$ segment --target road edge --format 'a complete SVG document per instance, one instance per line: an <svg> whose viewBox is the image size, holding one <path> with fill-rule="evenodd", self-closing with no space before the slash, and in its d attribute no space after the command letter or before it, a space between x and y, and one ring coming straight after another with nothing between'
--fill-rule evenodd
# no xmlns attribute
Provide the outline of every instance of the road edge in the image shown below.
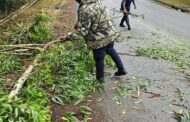
<svg viewBox="0 0 190 122"><path fill-rule="evenodd" d="M190 13L190 10L183 8L182 8L178 6L172 5L168 3L163 2L160 0L153 0L156 2L169 7L177 10L180 10L181 12Z"/></svg>

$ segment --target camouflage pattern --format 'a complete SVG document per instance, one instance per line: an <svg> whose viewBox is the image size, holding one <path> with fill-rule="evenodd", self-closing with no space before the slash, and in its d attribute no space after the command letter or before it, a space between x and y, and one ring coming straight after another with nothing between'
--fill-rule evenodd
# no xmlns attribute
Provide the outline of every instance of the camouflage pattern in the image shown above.
<svg viewBox="0 0 190 122"><path fill-rule="evenodd" d="M107 8L104 6L103 1L99 0L81 0L80 5L78 11L78 27L74 35L73 33L70 37L71 40L76 39L78 39L78 36L82 36L86 41L87 44L89 48L93 49L97 49L102 47L105 46L111 42L115 40L118 35L118 34L114 26L112 20L111 22L110 17Z"/></svg>

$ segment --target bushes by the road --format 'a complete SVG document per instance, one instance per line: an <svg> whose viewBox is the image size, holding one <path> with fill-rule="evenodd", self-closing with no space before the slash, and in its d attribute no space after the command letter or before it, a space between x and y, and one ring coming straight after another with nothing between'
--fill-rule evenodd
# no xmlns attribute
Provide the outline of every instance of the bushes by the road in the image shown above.
<svg viewBox="0 0 190 122"><path fill-rule="evenodd" d="M7 14L8 13L13 9L19 8L20 6L30 1L31 0L0 0L0 11L5 12Z"/></svg>

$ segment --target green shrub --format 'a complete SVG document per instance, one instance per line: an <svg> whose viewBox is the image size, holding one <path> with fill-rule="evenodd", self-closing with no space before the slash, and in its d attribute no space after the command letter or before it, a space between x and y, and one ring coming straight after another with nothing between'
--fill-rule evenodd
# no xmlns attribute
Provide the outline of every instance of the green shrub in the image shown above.
<svg viewBox="0 0 190 122"><path fill-rule="evenodd" d="M32 23L32 25L25 25L21 23L22 24L17 24L15 31L8 37L5 40L5 42L14 44L27 43L43 43L43 42L51 40L53 37L53 35L50 28L49 22L51 21L52 17L44 13L37 13Z"/></svg>
<svg viewBox="0 0 190 122"><path fill-rule="evenodd" d="M35 18L34 21L34 23L30 29L29 28L28 37L29 41L33 42L37 42L41 43L45 41L51 40L53 36L49 26L48 23L51 19L52 18L48 15L44 13L38 13Z"/></svg>

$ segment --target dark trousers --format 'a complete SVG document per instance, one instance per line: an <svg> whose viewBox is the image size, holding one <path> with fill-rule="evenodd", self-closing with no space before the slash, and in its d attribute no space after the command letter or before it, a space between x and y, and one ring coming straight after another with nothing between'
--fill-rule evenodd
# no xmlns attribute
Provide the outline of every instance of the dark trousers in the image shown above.
<svg viewBox="0 0 190 122"><path fill-rule="evenodd" d="M96 63L96 79L98 80L102 80L104 77L104 62L105 54L108 54L110 57L111 55L111 57L115 63L119 71L120 70L124 70L124 67L122 62L118 54L114 48L114 42L112 42L106 46L103 47L98 49L94 49L93 51L94 59Z"/></svg>
<svg viewBox="0 0 190 122"><path fill-rule="evenodd" d="M121 20L120 25L123 25L124 24L124 20L125 21L129 29L130 28L131 28L129 20L129 14L125 14L124 12L123 18ZM130 12L130 6L126 7L127 11L128 12Z"/></svg>
<svg viewBox="0 0 190 122"><path fill-rule="evenodd" d="M128 14L124 14L122 19L120 25L123 25L124 24L124 20L125 21L128 27L128 28L132 28L130 27L129 18Z"/></svg>

